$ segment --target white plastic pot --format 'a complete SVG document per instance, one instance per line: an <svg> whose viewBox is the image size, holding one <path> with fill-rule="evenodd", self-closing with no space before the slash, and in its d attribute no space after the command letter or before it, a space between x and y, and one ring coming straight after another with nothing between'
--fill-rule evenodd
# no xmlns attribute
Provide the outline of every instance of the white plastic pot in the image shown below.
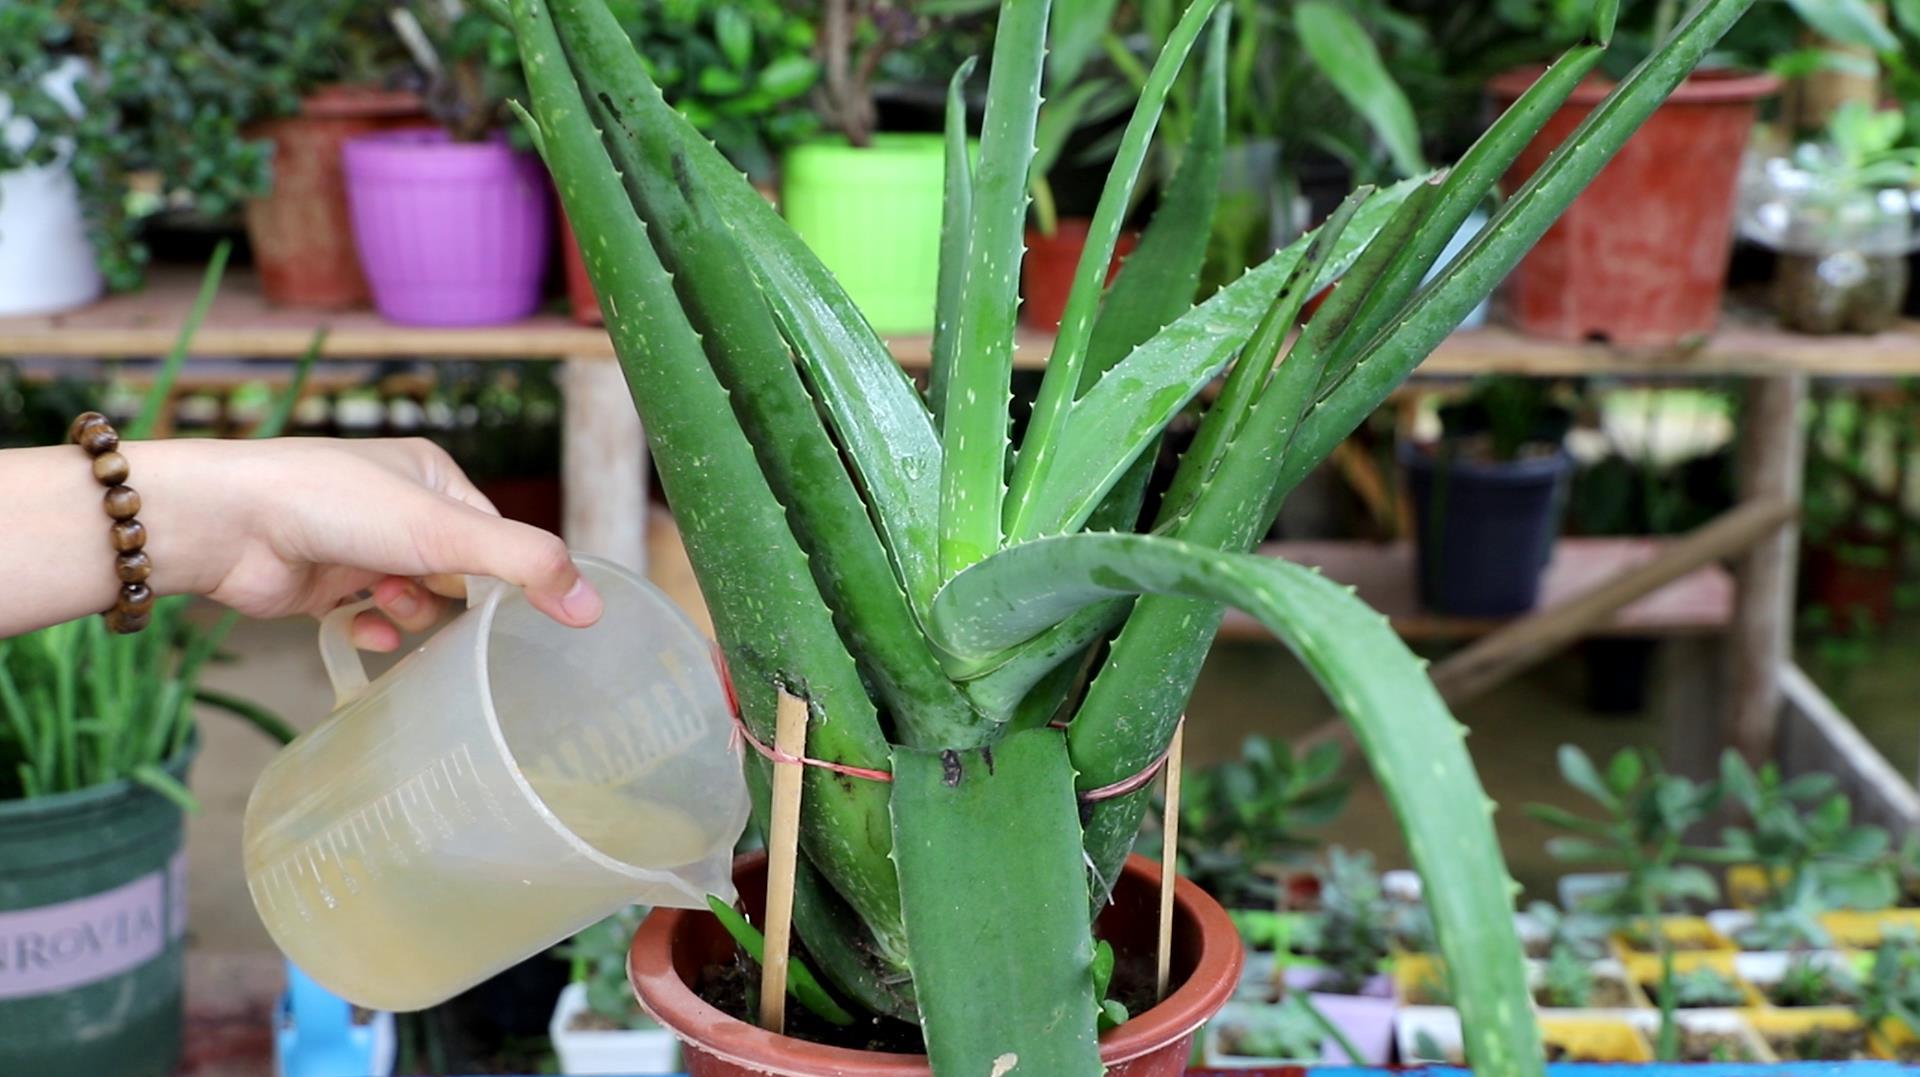
<svg viewBox="0 0 1920 1077"><path fill-rule="evenodd" d="M59 162L0 173L0 316L51 313L84 305L98 298L105 287L86 230L78 189L64 153ZM49 75L45 88L76 114L81 106L73 88L87 68L76 58ZM11 116L10 103L0 97L0 136L16 147L24 147L36 134L29 120Z"/></svg>
<svg viewBox="0 0 1920 1077"><path fill-rule="evenodd" d="M587 1011L586 985L573 982L561 992L549 1025L549 1035L559 1060L561 1073L568 1075L626 1075L630 1077L654 1077L680 1073L680 1053L678 1044L671 1032L661 1028L630 1030L578 1029L571 1027L574 1019Z"/></svg>

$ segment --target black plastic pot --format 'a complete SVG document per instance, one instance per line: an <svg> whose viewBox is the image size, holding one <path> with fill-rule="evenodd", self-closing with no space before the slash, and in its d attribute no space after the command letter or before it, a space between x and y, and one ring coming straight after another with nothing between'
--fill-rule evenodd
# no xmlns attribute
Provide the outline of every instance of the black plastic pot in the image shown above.
<svg viewBox="0 0 1920 1077"><path fill-rule="evenodd" d="M1541 574L1550 560L1565 505L1572 463L1564 451L1509 462L1477 460L1444 454L1444 448L1406 444L1401 446L1401 462L1406 471L1415 506L1420 596L1427 609L1454 616L1503 617L1526 612L1537 604Z"/></svg>
<svg viewBox="0 0 1920 1077"><path fill-rule="evenodd" d="M1597 638L1586 640L1581 648L1586 670L1586 700L1588 709L1601 715L1618 716L1637 714L1647 706L1657 640L1648 638L1624 637L1620 638Z"/></svg>

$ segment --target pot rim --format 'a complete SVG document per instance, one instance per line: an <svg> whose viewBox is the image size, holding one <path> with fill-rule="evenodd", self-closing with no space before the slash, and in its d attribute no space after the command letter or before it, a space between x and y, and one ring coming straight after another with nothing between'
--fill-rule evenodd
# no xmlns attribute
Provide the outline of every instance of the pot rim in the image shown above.
<svg viewBox="0 0 1920 1077"><path fill-rule="evenodd" d="M1782 79L1768 72L1753 73L1721 69L1692 72L1674 91L1663 104L1698 105L1731 104L1749 104L1770 96L1780 89ZM1489 93L1497 100L1507 105L1518 99L1546 70L1538 65L1512 70L1494 77L1488 84ZM1617 85L1613 80L1598 76L1589 76L1576 87L1563 106L1591 107L1600 103Z"/></svg>
<svg viewBox="0 0 1920 1077"><path fill-rule="evenodd" d="M801 1077L821 1071L876 1074L918 1074L926 1072L925 1056L861 1051L827 1046L772 1033L731 1016L706 1002L680 978L673 967L673 942L688 918L711 913L658 908L643 921L630 946L628 965L630 983L643 1008L660 1024L714 1057L764 1073ZM1244 956L1233 921L1222 906L1186 877L1175 878L1175 914L1196 924L1201 944L1192 973L1161 1002L1100 1038L1100 1056L1108 1068L1148 1054L1197 1031L1234 994ZM1157 890L1161 881L1160 865L1136 853L1130 856L1122 872ZM755 868L766 859L762 851L736 858L735 873Z"/></svg>
<svg viewBox="0 0 1920 1077"><path fill-rule="evenodd" d="M1531 482L1560 475L1573 469L1573 457L1562 444L1549 454L1527 456L1511 461L1485 460L1467 456L1457 456L1447 461L1449 475L1492 483L1515 482ZM1408 440L1401 443L1399 454L1402 466L1428 471L1439 471L1439 460L1435 452L1441 442L1416 442Z"/></svg>
<svg viewBox="0 0 1920 1077"><path fill-rule="evenodd" d="M391 89L362 83L335 83L318 87L302 97L297 117L307 119L365 119L424 117L424 104L420 95L412 91Z"/></svg>

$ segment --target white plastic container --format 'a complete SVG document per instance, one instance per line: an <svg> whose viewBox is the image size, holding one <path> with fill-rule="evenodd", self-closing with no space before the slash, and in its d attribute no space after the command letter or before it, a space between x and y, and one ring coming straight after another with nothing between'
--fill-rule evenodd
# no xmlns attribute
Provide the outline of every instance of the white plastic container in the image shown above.
<svg viewBox="0 0 1920 1077"><path fill-rule="evenodd" d="M656 1077L681 1073L679 1044L672 1033L662 1028L619 1030L580 1029L571 1027L575 1018L588 1010L585 983L571 983L561 992L549 1025L549 1036L558 1057L561 1074L594 1077L601 1075L624 1075L628 1077Z"/></svg>
<svg viewBox="0 0 1920 1077"><path fill-rule="evenodd" d="M254 789L245 818L244 859L254 904L276 942L316 983L370 1010L409 1011L436 1004L633 903L703 909L708 894L733 899L729 862L749 809L729 707L704 638L662 594L625 568L581 556L575 562L605 600L605 613L591 629L567 629L534 609L520 591L494 581L469 580L470 608L372 684L346 634L363 603L337 610L321 623L322 652L339 701L333 716L272 759Z"/></svg>
<svg viewBox="0 0 1920 1077"><path fill-rule="evenodd" d="M100 297L104 285L86 229L78 189L68 162L70 147L54 163L0 173L0 316L52 313L84 305ZM75 57L52 72L43 87L76 116L82 108L74 87L88 69ZM32 121L11 115L11 103L0 96L0 137L16 148L24 147L36 134Z"/></svg>

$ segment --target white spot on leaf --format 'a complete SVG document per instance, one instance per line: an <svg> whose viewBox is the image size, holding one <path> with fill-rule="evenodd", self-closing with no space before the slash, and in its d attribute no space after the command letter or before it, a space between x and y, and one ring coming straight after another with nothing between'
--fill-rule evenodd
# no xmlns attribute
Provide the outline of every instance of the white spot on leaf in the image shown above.
<svg viewBox="0 0 1920 1077"><path fill-rule="evenodd" d="M1010 1052L997 1057L994 1061L989 1077L1003 1077L1014 1069L1018 1063L1018 1058L1017 1054Z"/></svg>

